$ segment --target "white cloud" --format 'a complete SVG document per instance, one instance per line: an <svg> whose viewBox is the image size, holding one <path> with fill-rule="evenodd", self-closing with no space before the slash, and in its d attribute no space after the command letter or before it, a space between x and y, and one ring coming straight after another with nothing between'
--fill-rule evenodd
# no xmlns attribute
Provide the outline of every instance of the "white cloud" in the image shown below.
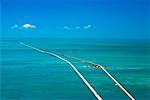
<svg viewBox="0 0 150 100"><path fill-rule="evenodd" d="M19 26L19 25L16 24L11 27L13 29L17 28L18 29L31 29L38 28L34 25L30 24L24 24Z"/></svg>
<svg viewBox="0 0 150 100"><path fill-rule="evenodd" d="M29 24L26 24L22 25L22 27L27 29L32 28L38 28L34 25Z"/></svg>
<svg viewBox="0 0 150 100"><path fill-rule="evenodd" d="M18 25L16 24L11 27L12 29L17 28L18 28Z"/></svg>
<svg viewBox="0 0 150 100"><path fill-rule="evenodd" d="M70 30L73 29L68 26L64 26L64 29L69 30Z"/></svg>
<svg viewBox="0 0 150 100"><path fill-rule="evenodd" d="M82 27L78 26L74 26L72 27L68 26L64 26L64 29L69 30L78 30Z"/></svg>
<svg viewBox="0 0 150 100"><path fill-rule="evenodd" d="M71 27L69 26L64 26L64 29L69 30L77 30L84 29L84 30L92 28L92 25L88 24L90 25L80 26L75 26Z"/></svg>
<svg viewBox="0 0 150 100"><path fill-rule="evenodd" d="M88 29L92 27L92 25L87 25L83 27L84 29Z"/></svg>

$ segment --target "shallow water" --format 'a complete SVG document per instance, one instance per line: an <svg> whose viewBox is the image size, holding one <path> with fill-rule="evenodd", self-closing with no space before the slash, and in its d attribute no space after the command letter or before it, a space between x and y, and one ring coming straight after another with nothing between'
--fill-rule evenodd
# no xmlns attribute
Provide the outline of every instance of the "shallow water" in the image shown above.
<svg viewBox="0 0 150 100"><path fill-rule="evenodd" d="M70 66L64 62L60 61L60 60L49 55L43 54L39 52L35 51L31 49L15 43L5 42L0 42L1 54L1 63L0 67L1 79L0 96L2 100L64 100L94 100L96 99L93 95L79 78ZM150 91L150 80L149 76L150 68L150 54L149 50L150 48L150 44L146 41L141 41L133 40L135 41L113 40L85 40L75 39L77 40L65 39L25 39L20 41L22 41L30 44L36 47L48 50L48 51L57 52L81 58L92 61L99 64L108 66L107 69L134 97L138 100L148 100L150 97L149 93ZM83 75L91 84L96 91L106 100L125 100L129 98L117 87L113 81L108 78L101 69L96 69L84 68L87 64L65 57L67 59L73 63Z"/></svg>

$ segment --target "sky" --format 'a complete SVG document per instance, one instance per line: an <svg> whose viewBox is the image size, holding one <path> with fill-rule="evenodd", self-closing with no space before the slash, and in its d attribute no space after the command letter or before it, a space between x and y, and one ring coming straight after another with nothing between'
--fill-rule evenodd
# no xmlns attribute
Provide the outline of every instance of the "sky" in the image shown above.
<svg viewBox="0 0 150 100"><path fill-rule="evenodd" d="M150 12L148 7L149 3L148 0L1 0L1 23L2 25L1 30L3 38L21 38L30 37L37 38L41 37L58 38L86 38L111 39L109 38L115 39L119 38L120 39L148 39L149 33L150 28L148 23L149 23L148 17Z"/></svg>

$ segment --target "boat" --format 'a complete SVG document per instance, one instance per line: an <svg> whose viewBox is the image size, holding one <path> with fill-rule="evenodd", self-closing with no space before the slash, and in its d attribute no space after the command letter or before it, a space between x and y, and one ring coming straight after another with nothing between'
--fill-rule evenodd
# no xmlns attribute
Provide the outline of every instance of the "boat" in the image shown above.
<svg viewBox="0 0 150 100"><path fill-rule="evenodd" d="M87 68L103 68L101 67L106 68L107 68L107 66L103 66L95 65L90 65L86 66L83 67Z"/></svg>

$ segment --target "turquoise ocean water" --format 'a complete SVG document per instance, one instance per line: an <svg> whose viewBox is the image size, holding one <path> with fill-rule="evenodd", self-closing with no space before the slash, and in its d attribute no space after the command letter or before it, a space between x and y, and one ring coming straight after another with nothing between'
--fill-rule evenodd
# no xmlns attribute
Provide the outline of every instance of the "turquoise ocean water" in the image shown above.
<svg viewBox="0 0 150 100"><path fill-rule="evenodd" d="M79 78L70 66L64 62L52 56L35 51L22 45L16 43L6 42L0 42L1 55L0 62L1 62L0 67L0 100L97 100L93 95ZM50 39L22 39L21 41L40 48L48 50L48 51L57 52L73 56L87 60L92 61L99 64L109 66L106 68L131 94L138 100L148 100L150 97L150 60L150 43L145 40L106 40L88 39L84 40L78 39ZM94 69L84 68L87 64L65 57L67 59L73 63L76 67L83 75L98 93L106 100L127 100L129 99L115 84L101 69Z"/></svg>

